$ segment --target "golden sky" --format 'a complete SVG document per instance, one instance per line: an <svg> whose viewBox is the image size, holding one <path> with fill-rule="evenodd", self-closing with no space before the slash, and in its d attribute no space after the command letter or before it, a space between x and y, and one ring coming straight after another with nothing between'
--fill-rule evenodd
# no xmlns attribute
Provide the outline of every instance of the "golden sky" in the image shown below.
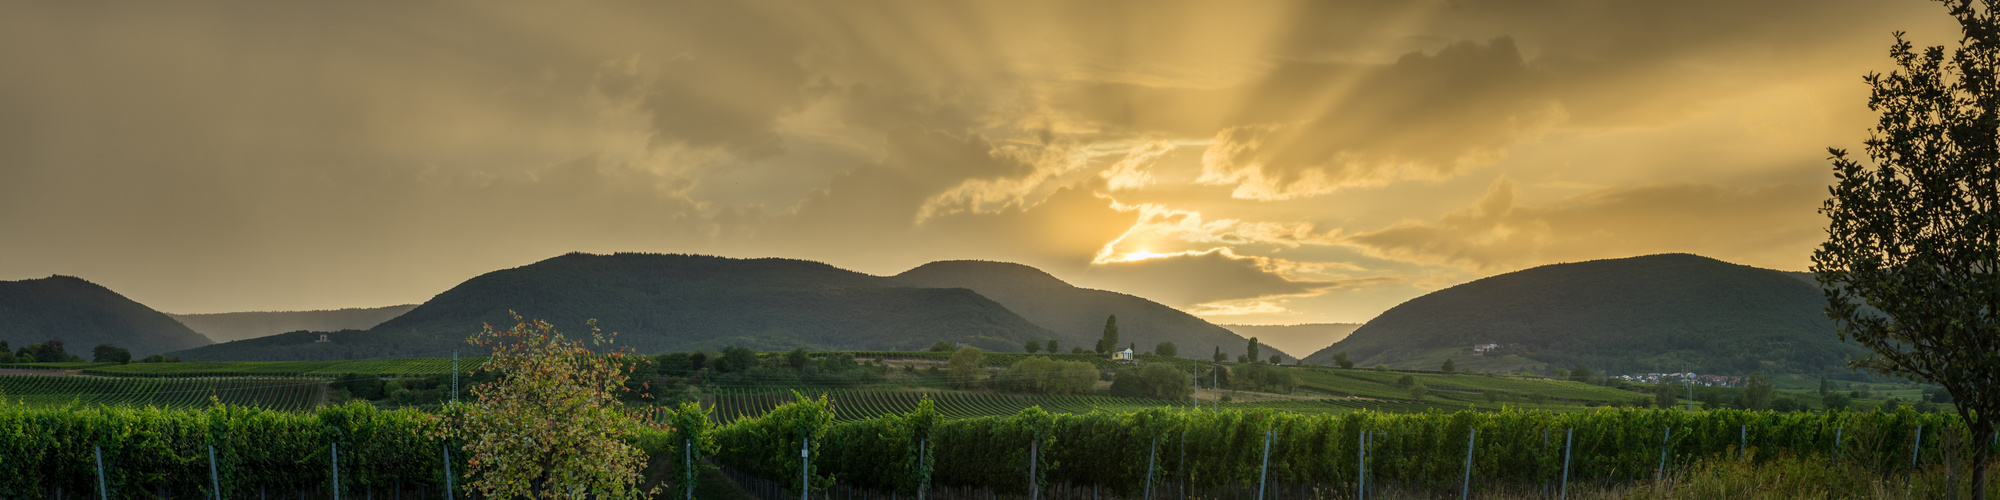
<svg viewBox="0 0 2000 500"><path fill-rule="evenodd" d="M0 280L79 275L166 312L355 308L422 301L469 277L570 252L636 251L803 258L882 275L941 259L991 259L1032 264L1076 285L1138 294L1222 323L1358 322L1430 290L1541 264L1684 251L1761 267L1802 271L1825 226L1816 211L1831 177L1824 147L1858 148L1872 122L1863 73L1888 70L1891 31L1908 31L1916 44L1954 44L1958 34L1940 4L1919 0L1311 0L883 0L586 2L4 2L0 11Z"/></svg>

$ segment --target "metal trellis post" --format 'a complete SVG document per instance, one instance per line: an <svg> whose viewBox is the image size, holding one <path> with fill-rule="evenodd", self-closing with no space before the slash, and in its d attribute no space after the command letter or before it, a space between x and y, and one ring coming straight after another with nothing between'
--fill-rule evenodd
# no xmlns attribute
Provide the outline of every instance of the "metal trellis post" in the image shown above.
<svg viewBox="0 0 2000 500"><path fill-rule="evenodd" d="M441 452L443 457L445 481L445 491L447 500L453 499L455 494L454 482L448 445L441 445Z"/></svg>
<svg viewBox="0 0 2000 500"><path fill-rule="evenodd" d="M1149 446L1149 456L1144 496L1144 500L1151 500L1151 490L1157 453L1157 436L1153 437Z"/></svg>
<svg viewBox="0 0 2000 500"><path fill-rule="evenodd" d="M108 500L108 490L107 490L104 476L101 446L93 446L95 457L98 481L98 487L100 494L100 500Z"/></svg>
<svg viewBox="0 0 2000 500"><path fill-rule="evenodd" d="M1559 499L1566 499L1567 483L1567 479L1569 475L1574 429L1566 429L1563 473Z"/></svg>
<svg viewBox="0 0 2000 500"><path fill-rule="evenodd" d="M211 488L214 493L214 498L221 500L223 497L219 487L219 476L217 468L215 449L213 445L208 445L208 456L211 473Z"/></svg>
<svg viewBox="0 0 2000 500"><path fill-rule="evenodd" d="M1267 431L1262 461L1260 468L1260 478L1257 499L1262 500L1265 498L1265 486L1268 475L1268 462L1272 440L1273 432Z"/></svg>
<svg viewBox="0 0 2000 500"><path fill-rule="evenodd" d="M1473 427L1468 438L1468 445L1465 466L1465 472L1462 484L1462 489L1461 500L1465 500L1469 498L1469 482L1472 471L1474 445L1476 441L1477 429Z"/></svg>

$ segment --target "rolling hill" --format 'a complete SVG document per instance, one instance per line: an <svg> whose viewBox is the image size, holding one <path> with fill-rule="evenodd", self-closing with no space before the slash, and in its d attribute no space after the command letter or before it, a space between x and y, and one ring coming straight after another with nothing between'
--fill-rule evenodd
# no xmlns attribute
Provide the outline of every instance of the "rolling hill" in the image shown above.
<svg viewBox="0 0 2000 500"><path fill-rule="evenodd" d="M1076 287L1031 266L1002 262L960 260L932 262L893 276L895 282L917 287L958 287L972 290L1003 305L1036 324L1059 333L1064 352L1074 345L1089 349L1101 335L1108 315L1117 315L1121 341L1136 345L1141 352L1152 350L1159 342L1173 341L1183 357L1206 358L1218 346L1233 358L1244 351L1247 338L1182 311L1140 297L1114 292ZM1261 352L1268 356L1276 346L1266 345ZM1293 355L1279 351L1284 360L1294 360Z"/></svg>
<svg viewBox="0 0 2000 500"><path fill-rule="evenodd" d="M204 314L167 314L172 318L215 341L226 342L301 330L328 331L370 328L416 308L416 304L372 308L355 308L332 310L239 312Z"/></svg>
<svg viewBox="0 0 2000 500"><path fill-rule="evenodd" d="M1824 301L1818 289L1791 273L1750 267L1689 254L1667 254L1551 265L1489 277L1430 293L1396 306L1355 330L1349 337L1308 357L1309 362L1324 363L1343 350L1363 366L1424 358L1424 369L1438 357L1471 358L1470 345L1494 343L1503 345L1493 356L1516 356L1565 367L1581 363L1611 373L1658 371L1743 374L1756 370L1780 373L1846 373L1846 359L1861 354L1861 348L1838 340L1833 325L1823 314Z"/></svg>
<svg viewBox="0 0 2000 500"><path fill-rule="evenodd" d="M761 350L808 349L920 349L939 341L966 342L989 350L1018 351L1026 340L1043 340L1057 336L986 298L963 288L917 288L886 278L840 269L823 263L785 259L740 259L706 256L620 253L611 255L572 253L517 268L491 272L461 283L404 314L365 331L353 330L327 333L329 342L318 342L319 333L302 331L207 346L177 353L184 358L208 361L346 359L437 355L450 350L477 351L464 341L484 323L510 327L509 309L529 318L547 320L573 337L584 332L586 320L594 318L605 332L618 332L617 343L647 353L737 345Z"/></svg>
<svg viewBox="0 0 2000 500"><path fill-rule="evenodd" d="M52 339L64 342L67 352L89 358L91 348L107 342L128 349L136 357L210 344L211 340L158 311L136 302L104 287L80 278L57 275L48 278L16 281L0 281L0 340L16 348Z"/></svg>

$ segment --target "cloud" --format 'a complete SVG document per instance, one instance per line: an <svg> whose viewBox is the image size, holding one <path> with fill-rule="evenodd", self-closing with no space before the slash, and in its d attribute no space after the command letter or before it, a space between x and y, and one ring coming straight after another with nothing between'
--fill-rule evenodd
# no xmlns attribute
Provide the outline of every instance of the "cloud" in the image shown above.
<svg viewBox="0 0 2000 500"><path fill-rule="evenodd" d="M1205 252L1181 254L1134 260L1098 263L1092 266L1087 277L1082 280L1083 286L1116 290L1148 298L1171 306L1182 307L1217 301L1290 295L1311 294L1332 287L1331 283L1288 279L1269 268L1267 259L1237 255L1225 248Z"/></svg>
<svg viewBox="0 0 2000 500"><path fill-rule="evenodd" d="M1548 262L1585 260L1667 252L1690 252L1746 264L1788 269L1823 236L1823 221L1813 212L1822 197L1821 187L1786 183L1748 189L1702 184L1650 185L1601 189L1543 205L1518 205L1518 183L1503 176L1492 183L1486 195L1473 205L1431 221L1409 223L1348 236L1345 241L1379 257L1417 262L1454 265L1481 271L1505 271Z"/></svg>
<svg viewBox="0 0 2000 500"><path fill-rule="evenodd" d="M1241 198L1278 199L1332 192L1343 187L1377 185L1399 178L1434 178L1452 175L1502 155L1508 145L1532 136L1562 119L1561 107L1547 93L1545 74L1525 63L1511 38L1497 38L1485 44L1458 43L1432 54L1412 53L1389 66L1369 71L1347 65L1291 62L1249 89L1257 97L1242 109L1235 125L1219 131L1205 155L1201 183L1237 185L1234 195Z"/></svg>

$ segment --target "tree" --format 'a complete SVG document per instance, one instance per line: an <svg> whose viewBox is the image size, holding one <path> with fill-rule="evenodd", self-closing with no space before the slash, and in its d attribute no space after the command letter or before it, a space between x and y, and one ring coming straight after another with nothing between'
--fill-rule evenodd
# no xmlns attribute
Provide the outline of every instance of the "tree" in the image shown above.
<svg viewBox="0 0 2000 500"><path fill-rule="evenodd" d="M1420 402L1424 400L1424 398L1428 391L1427 387L1420 382L1415 382L1408 389L1413 399Z"/></svg>
<svg viewBox="0 0 2000 500"><path fill-rule="evenodd" d="M1347 369L1351 369L1354 365L1345 351L1334 354L1333 359L1340 368Z"/></svg>
<svg viewBox="0 0 2000 500"><path fill-rule="evenodd" d="M1085 354L1087 351L1080 347L1073 347L1071 351L1072 354Z"/></svg>
<svg viewBox="0 0 2000 500"><path fill-rule="evenodd" d="M787 366L796 369L803 369L807 367L810 362L810 360L806 352L803 348L797 348L787 353L785 358Z"/></svg>
<svg viewBox="0 0 2000 500"><path fill-rule="evenodd" d="M1212 357L1213 361L1219 363L1227 361L1227 355L1221 351L1219 346L1217 346Z"/></svg>
<svg viewBox="0 0 2000 500"><path fill-rule="evenodd" d="M1397 379L1396 384L1397 386L1407 388L1417 383L1414 377L1410 375L1403 375Z"/></svg>
<svg viewBox="0 0 2000 500"><path fill-rule="evenodd" d="M1098 342L1097 353L1103 354L1116 349L1116 345L1119 341L1119 334L1115 315L1110 315L1107 319L1102 335Z"/></svg>
<svg viewBox="0 0 2000 500"><path fill-rule="evenodd" d="M962 388L976 388L984 377L985 368L982 351L975 347L968 346L960 349L951 356L948 362L949 374L949 380L955 386Z"/></svg>
<svg viewBox="0 0 2000 500"><path fill-rule="evenodd" d="M1678 404L1678 397L1680 393L1672 383L1666 380L1660 380L1653 389L1655 407L1663 409L1672 408Z"/></svg>
<svg viewBox="0 0 2000 500"><path fill-rule="evenodd" d="M1824 396L1829 392L1829 378L1823 375L1820 378L1820 382L1818 392L1819 395Z"/></svg>
<svg viewBox="0 0 2000 500"><path fill-rule="evenodd" d="M1248 341L1245 356L1248 360L1255 360L1259 359L1258 339L1255 337L1251 337Z"/></svg>
<svg viewBox="0 0 2000 500"><path fill-rule="evenodd" d="M1177 357L1178 354L1176 345L1170 341L1158 343L1154 351L1155 355L1170 357Z"/></svg>
<svg viewBox="0 0 2000 500"><path fill-rule="evenodd" d="M1848 408L1851 404L1851 399L1849 395L1836 392L1830 393L1822 397L1822 403L1825 408L1829 410L1843 410Z"/></svg>
<svg viewBox="0 0 2000 500"><path fill-rule="evenodd" d="M1272 354L1268 359L1268 363L1274 365L1280 364L1282 360L1281 355L1277 354Z"/></svg>
<svg viewBox="0 0 2000 500"><path fill-rule="evenodd" d="M469 341L493 350L483 369L500 377L471 389L477 403L451 403L439 416L439 436L459 443L469 453L466 472L472 477L464 486L489 498L551 498L564 497L631 498L653 493L640 491L647 454L636 443L635 431L647 425L627 412L614 395L622 390L630 364L622 362L629 354L623 349L606 354L593 351L611 342L590 322L588 341L568 339L547 322L525 320L509 311L517 325L504 331L486 325Z"/></svg>
<svg viewBox="0 0 2000 500"><path fill-rule="evenodd" d="M1760 371L1752 374L1746 381L1745 389L1739 393L1738 405L1746 409L1757 410L1763 410L1770 409L1775 393L1774 383L1769 376Z"/></svg>
<svg viewBox="0 0 2000 500"><path fill-rule="evenodd" d="M1051 339L1047 341L1045 350L1052 354L1059 352L1058 343L1056 339Z"/></svg>
<svg viewBox="0 0 2000 500"><path fill-rule="evenodd" d="M720 356L715 362L715 371L722 373L741 372L758 365L755 351L745 347L730 346L725 348Z"/></svg>
<svg viewBox="0 0 2000 500"><path fill-rule="evenodd" d="M1455 373L1455 362L1451 359L1446 359L1441 366L1441 371L1445 373Z"/></svg>
<svg viewBox="0 0 2000 500"><path fill-rule="evenodd" d="M1042 346L1040 342L1029 340L1024 343L1023 347L1027 353L1035 353L1039 352Z"/></svg>
<svg viewBox="0 0 2000 500"><path fill-rule="evenodd" d="M132 358L131 353L126 348L120 348L108 343L96 346L93 350L93 362L114 362L122 364L129 363Z"/></svg>
<svg viewBox="0 0 2000 500"><path fill-rule="evenodd" d="M1591 381L1592 373L1588 367L1583 365L1579 365L1568 371L1568 377L1572 380L1587 383Z"/></svg>
<svg viewBox="0 0 2000 500"><path fill-rule="evenodd" d="M1848 157L1845 150L1829 148L1836 181L1819 212L1829 217L1828 239L1814 252L1812 270L1817 276L1841 338L1867 346L1871 354L1850 364L1876 373L1942 385L1958 403L1956 409L1972 434L1972 497L1986 499L1988 458L1995 438L1995 416L2000 413L2000 125L2000 78L2000 2L1944 1L1961 28L1960 44L1948 57L1944 46L1929 46L1919 52L1898 31L1888 53L1899 69L1886 75L1871 72L1864 78L1871 88L1869 107L1881 115L1864 146L1872 167Z"/></svg>
<svg viewBox="0 0 2000 500"><path fill-rule="evenodd" d="M931 352L952 352L955 347L951 342L940 341L933 344L928 350Z"/></svg>

